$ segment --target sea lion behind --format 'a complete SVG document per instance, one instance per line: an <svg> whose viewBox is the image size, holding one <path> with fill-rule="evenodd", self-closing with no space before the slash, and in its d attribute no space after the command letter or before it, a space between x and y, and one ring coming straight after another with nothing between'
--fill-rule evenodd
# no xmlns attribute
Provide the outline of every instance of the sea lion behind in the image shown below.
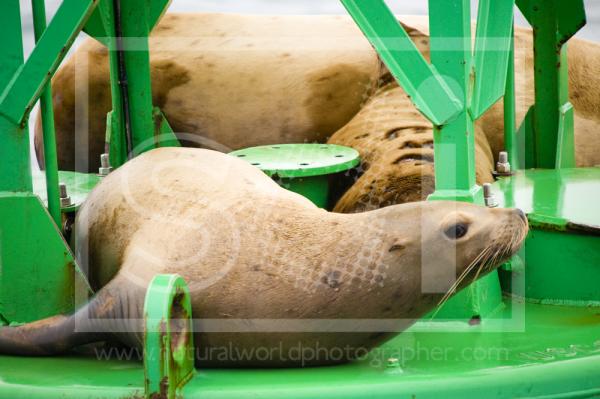
<svg viewBox="0 0 600 399"><path fill-rule="evenodd" d="M24 355L53 355L80 344L115 337L130 346L141 346L144 293L152 277L158 273L177 273L184 277L191 289L193 315L198 320L195 338L202 366L294 366L336 364L354 359L403 330L434 307L448 289L459 289L478 276L483 276L518 249L527 231L527 223L522 211L484 208L464 203L436 202L401 205L359 214L334 214L320 209L301 196L282 189L258 169L234 157L207 150L189 149L158 149L140 156L103 179L82 207L77 218L77 256L84 261L88 253L91 284L100 289L95 298L73 316L61 316L14 328L0 328L0 352ZM432 293L422 292L422 285L433 281L440 287ZM459 279L455 285L441 277L449 270ZM321 357L292 356L298 352L322 353Z"/></svg>

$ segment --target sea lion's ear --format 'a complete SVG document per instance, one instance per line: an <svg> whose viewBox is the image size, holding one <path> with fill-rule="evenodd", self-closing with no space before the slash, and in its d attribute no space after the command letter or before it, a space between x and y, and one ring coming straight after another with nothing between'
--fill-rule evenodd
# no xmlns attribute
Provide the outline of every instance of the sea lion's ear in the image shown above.
<svg viewBox="0 0 600 399"><path fill-rule="evenodd" d="M399 21L400 24L411 38L420 37L428 37L429 35L427 30L422 27L417 27L417 25L411 24L406 23L402 21Z"/></svg>

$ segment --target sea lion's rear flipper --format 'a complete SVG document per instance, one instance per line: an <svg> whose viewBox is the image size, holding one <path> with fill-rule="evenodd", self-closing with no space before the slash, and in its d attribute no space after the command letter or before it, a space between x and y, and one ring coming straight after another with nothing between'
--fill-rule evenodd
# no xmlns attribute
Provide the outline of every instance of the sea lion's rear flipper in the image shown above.
<svg viewBox="0 0 600 399"><path fill-rule="evenodd" d="M0 327L0 353L14 355L37 356L48 356L63 353L71 348L88 343L96 342L115 336L129 346L140 346L142 341L143 327L143 307L145 288L134 284L124 285L125 279L118 275L108 284L87 304L72 315L66 316L56 316L23 325L16 327Z"/></svg>

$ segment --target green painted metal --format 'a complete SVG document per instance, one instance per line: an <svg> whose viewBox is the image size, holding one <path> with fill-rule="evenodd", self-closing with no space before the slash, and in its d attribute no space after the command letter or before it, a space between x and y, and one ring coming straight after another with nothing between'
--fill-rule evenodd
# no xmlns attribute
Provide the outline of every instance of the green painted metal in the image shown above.
<svg viewBox="0 0 600 399"><path fill-rule="evenodd" d="M359 153L354 149L342 146L326 144L282 144L278 145L263 146L244 149L232 152L230 155L238 157L254 165L273 178L283 187L289 190L300 194L308 198L319 207L326 208L328 201L329 184L328 176L337 173L346 171L357 166L360 162Z"/></svg>
<svg viewBox="0 0 600 399"><path fill-rule="evenodd" d="M507 298L498 319L482 320L479 325L457 322L420 322L370 354L367 358L342 366L299 369L198 369L180 393L186 398L366 398L411 398L473 398L492 397L500 399L526 398L580 398L600 395L600 347L598 341L600 322L597 309L535 304ZM32 399L53 397L70 398L115 398L142 397L144 390L144 371L142 363L136 360L96 360L95 356L78 356L36 359L0 356L0 398L28 397ZM388 358L398 358L398 367L388 366ZM130 351L114 352L126 356Z"/></svg>
<svg viewBox="0 0 600 399"><path fill-rule="evenodd" d="M559 108L559 123L557 141L557 147L555 165L556 168L571 168L576 167L574 134L574 108L569 102Z"/></svg>
<svg viewBox="0 0 600 399"><path fill-rule="evenodd" d="M473 398L492 397L500 399L525 398L582 398L600 395L600 347L598 341L600 334L600 320L597 309L562 306L547 306L505 298L505 306L496 319L482 320L478 326L463 322L420 322L370 354L367 358L341 366L300 369L199 369L180 393L186 398L366 398ZM95 356L79 356L37 359L0 356L0 398L117 398L142 397L144 390L144 370L141 361L121 360L96 360ZM388 365L388 358L398 358L397 367Z"/></svg>
<svg viewBox="0 0 600 399"><path fill-rule="evenodd" d="M561 110L565 111L569 106L568 85L567 40L575 34L586 22L583 0L517 0L520 9L534 29L534 50L535 54L534 69L536 83L535 96L535 102L532 121L533 131L533 160L527 162L538 168L574 167L574 134L573 129L564 129L571 126L568 122L561 124Z"/></svg>
<svg viewBox="0 0 600 399"><path fill-rule="evenodd" d="M443 125L460 113L465 103L459 98L455 97L445 81L437 72L435 68L428 64L416 47L404 29L398 22L383 0L341 0L344 5L357 24L374 47L382 60L412 100L417 108L435 125Z"/></svg>
<svg viewBox="0 0 600 399"><path fill-rule="evenodd" d="M84 29L87 34L95 38L105 45L108 46L112 37L114 36L113 31L109 25L108 29L101 11L98 8L89 18ZM153 0L146 3L148 9L147 16L147 24L150 32L153 29L167 9L171 2L171 0ZM107 6L111 0L99 0L103 3L106 3ZM102 3L99 8L103 7Z"/></svg>
<svg viewBox="0 0 600 399"><path fill-rule="evenodd" d="M307 177L325 175L345 171L358 165L360 161L359 152L349 147L327 144L281 144L275 145L253 147L232 152L230 155L238 157L258 167L270 176L276 175L283 178Z"/></svg>
<svg viewBox="0 0 600 399"><path fill-rule="evenodd" d="M31 172L28 127L24 126L19 126L9 120L5 116L0 114L0 141L2 145L2 156L0 156L0 173L4 176L0 180L0 191L31 191L31 186L30 176ZM0 24L6 31L5 37L13 39L5 41L0 49L0 87L5 88L12 80L15 73L21 69L24 61L19 0L0 1ZM2 91L0 100L4 95Z"/></svg>
<svg viewBox="0 0 600 399"><path fill-rule="evenodd" d="M129 99L129 112L131 120L132 146L132 154L127 153L125 122L125 115L118 71L118 58L114 6L112 1L104 0L100 4L85 29L90 34L108 47L111 79L112 110L107 116L107 124L106 141L109 145L110 162L113 167L119 167L128 159L156 147L177 146L180 145L163 115L153 107L152 100L148 35L152 28L165 10L169 2L165 0L135 0L121 1L121 13L125 68L127 72L127 80L125 84Z"/></svg>
<svg viewBox="0 0 600 399"><path fill-rule="evenodd" d="M575 169L538 170L519 171L509 179L500 179L495 185L500 206L521 208L528 215L531 231L526 241L524 255L525 262L523 268L509 276L504 276L504 280L516 281L522 288L523 292L512 292L528 299L548 303L587 306L593 305L600 306L600 244L600 211L597 199L600 195L600 168L579 168Z"/></svg>
<svg viewBox="0 0 600 399"><path fill-rule="evenodd" d="M78 210L80 206L85 200L93 188L101 181L101 177L98 175L81 173L69 171L58 171L58 177L60 182L64 183L67 187L68 195L72 198L73 205L68 207L61 207L62 211L66 212L70 212ZM46 206L48 205L47 192L45 188L46 180L44 175L39 172L33 173L33 182L34 192Z"/></svg>
<svg viewBox="0 0 600 399"><path fill-rule="evenodd" d="M39 98L46 84L54 73L86 21L96 5L98 0L63 0L60 6L43 36L33 50L26 63L20 67L0 97L0 113L13 123L24 124L34 104Z"/></svg>
<svg viewBox="0 0 600 399"><path fill-rule="evenodd" d="M514 0L499 1L495 0L480 0L479 4L475 45L475 57L473 74L474 86L472 93L470 108L474 121L480 117L506 93L507 74L511 52L513 33L513 18Z"/></svg>
<svg viewBox="0 0 600 399"><path fill-rule="evenodd" d="M61 226L61 212L60 207L57 154L54 124L54 115L52 101L52 93L50 84L45 86L40 99L40 108L42 122L44 157L48 204L48 210L57 226ZM32 0L32 5L34 32L36 43L38 43L46 28L46 16L44 0Z"/></svg>
<svg viewBox="0 0 600 399"><path fill-rule="evenodd" d="M509 50L509 58L505 92L503 101L504 109L504 138L505 148L508 153L508 159L513 169L520 169L522 164L519 158L519 146L525 146L519 140L519 136L517 136L516 121L516 105L515 82L514 49L514 21L510 36L511 40Z"/></svg>
<svg viewBox="0 0 600 399"><path fill-rule="evenodd" d="M0 219L2 223L0 233L0 317L9 322L28 322L62 313L71 313L76 306L87 300L91 292L83 275L76 264L73 256L56 225L52 221L46 209L35 195L26 193L20 194L0 193Z"/></svg>
<svg viewBox="0 0 600 399"><path fill-rule="evenodd" d="M431 60L439 72L448 80L455 93L464 104L469 104L472 54L471 49L471 25L470 2L466 0L429 0ZM447 125L434 127L434 150L435 154L436 190L430 199L454 199L473 202L477 199L479 203L483 203L479 188L475 182L474 121L465 107L459 116Z"/></svg>
<svg viewBox="0 0 600 399"><path fill-rule="evenodd" d="M183 386L194 374L194 357L192 315L190 296L188 288L184 280L179 275L156 275L149 286L146 295L144 307L145 330L144 346L145 392L146 398L177 398Z"/></svg>

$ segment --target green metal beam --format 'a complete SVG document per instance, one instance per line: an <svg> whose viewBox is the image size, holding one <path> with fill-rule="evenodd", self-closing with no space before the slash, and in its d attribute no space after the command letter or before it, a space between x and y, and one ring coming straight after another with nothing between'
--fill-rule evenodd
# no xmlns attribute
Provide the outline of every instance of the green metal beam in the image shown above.
<svg viewBox="0 0 600 399"><path fill-rule="evenodd" d="M520 144L517 137L516 120L516 107L515 84L514 48L514 23L513 21L510 36L509 60L507 67L507 74L504 98L504 137L505 149L508 153L509 162L513 169L517 169L522 168L522 163L520 160L518 147Z"/></svg>
<svg viewBox="0 0 600 399"><path fill-rule="evenodd" d="M129 100L130 130L132 134L132 154L128 154L126 141L125 114L119 76L116 25L114 1L101 1L93 18L85 28L88 33L96 35L101 34L106 36L94 36L108 47L111 83L112 110L107 116L107 129L106 140L108 144L111 164L114 168L121 166L131 156L136 156L155 147L178 146L179 143L161 112L153 107L150 74L149 44L148 37L153 26L169 2L162 0L121 0L121 14L125 69L127 73L126 90Z"/></svg>
<svg viewBox="0 0 600 399"><path fill-rule="evenodd" d="M514 0L499 1L495 0L480 0L475 45L475 58L473 78L474 82L471 105L472 116L475 121L480 117L505 94L507 73L512 41Z"/></svg>
<svg viewBox="0 0 600 399"><path fill-rule="evenodd" d="M61 227L61 211L59 190L58 169L57 154L51 86L48 83L44 88L40 100L40 107L43 135L44 160L48 205L48 210L57 226ZM46 28L46 21L45 0L32 0L32 5L34 32L36 43L38 43Z"/></svg>
<svg viewBox="0 0 600 399"><path fill-rule="evenodd" d="M90 17L83 30L88 34L106 45L108 45L110 39L113 35L112 30L105 24L104 19L100 10L102 6L109 5L113 0L101 0L100 4ZM147 1L147 19L149 30L151 31L166 11L172 0L153 0L151 1Z"/></svg>
<svg viewBox="0 0 600 399"><path fill-rule="evenodd" d="M0 113L15 124L24 125L29 114L34 104L39 98L44 87L54 73L99 0L64 0L55 15L39 42L34 49L26 63L19 69L0 98Z"/></svg>
<svg viewBox="0 0 600 399"><path fill-rule="evenodd" d="M30 156L28 127L16 125L0 114L0 142L2 146L2 153L0 157L0 173L2 177L0 181L0 191L32 191ZM2 0L0 4L0 22L6 39L0 49L0 88L6 87L12 79L14 74L22 67L24 61L19 0Z"/></svg>
<svg viewBox="0 0 600 399"><path fill-rule="evenodd" d="M472 62L470 2L466 0L429 0L431 53L431 59L436 68L445 78L463 104L468 104ZM483 204L482 196L477 197L481 189L476 185L475 174L475 156L474 123L467 110L463 109L459 116L447 125L434 127L434 139L436 190L430 199L450 199L474 202L476 198Z"/></svg>
<svg viewBox="0 0 600 399"><path fill-rule="evenodd" d="M444 125L459 114L465 103L455 96L442 77L437 73L436 69L429 65L412 41L406 32L382 0L342 0L342 2L395 78L410 97L419 111L435 125Z"/></svg>

